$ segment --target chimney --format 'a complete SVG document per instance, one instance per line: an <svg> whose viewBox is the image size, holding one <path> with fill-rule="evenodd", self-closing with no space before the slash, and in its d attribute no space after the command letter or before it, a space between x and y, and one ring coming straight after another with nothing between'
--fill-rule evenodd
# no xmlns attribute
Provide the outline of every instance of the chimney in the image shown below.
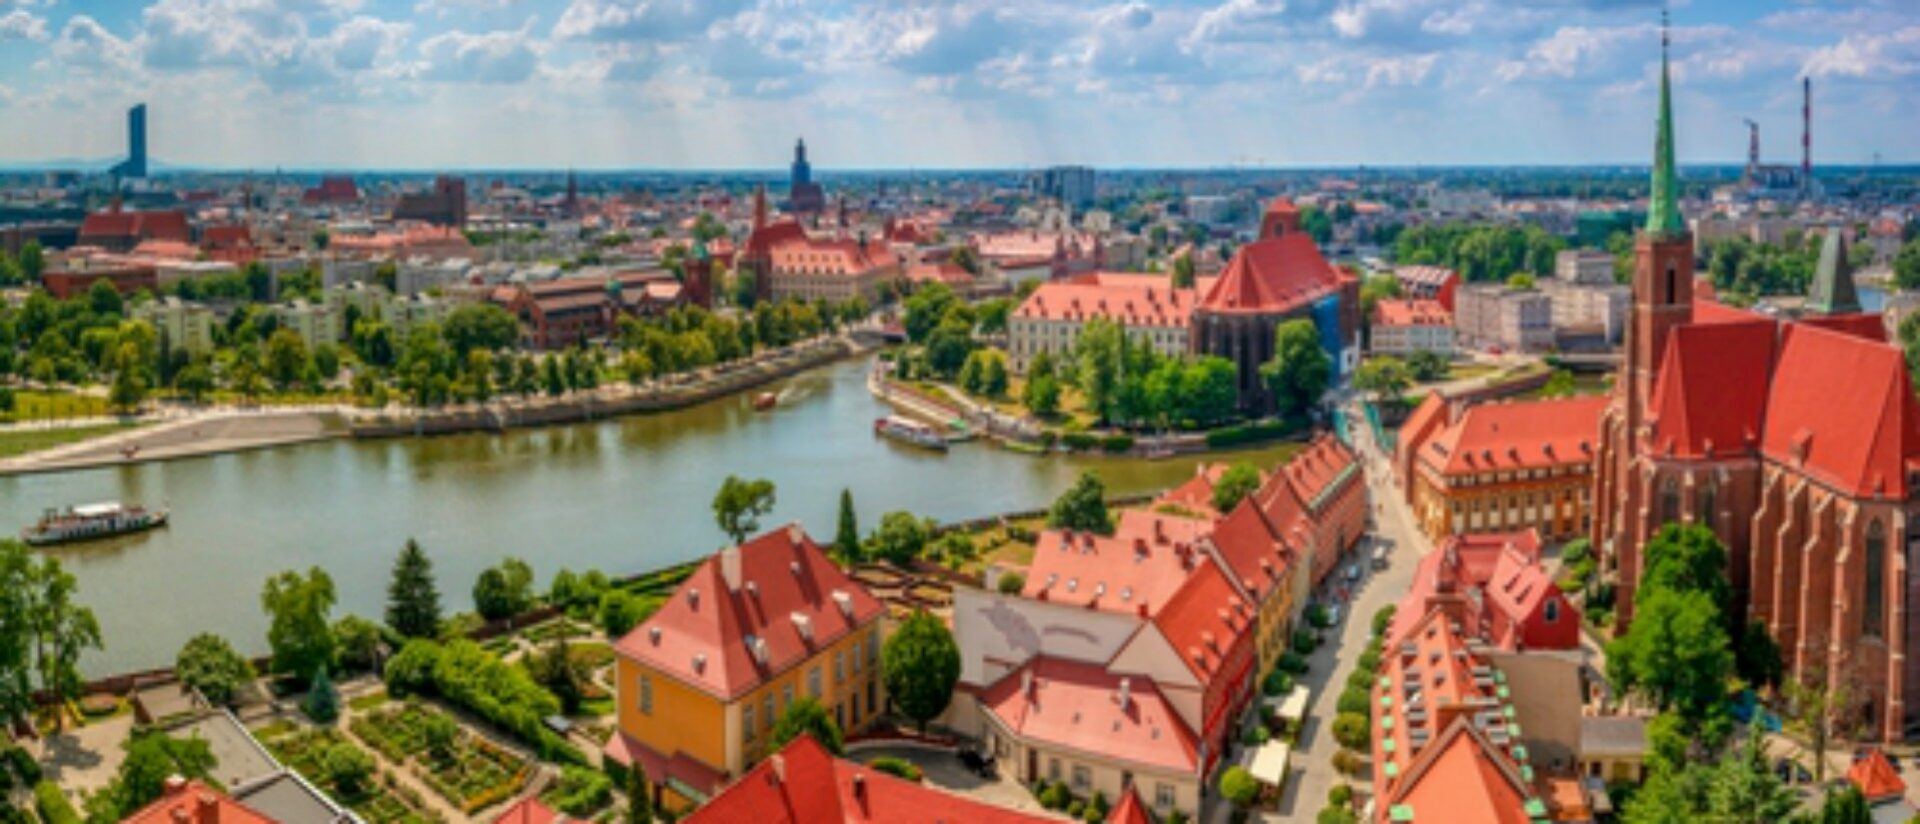
<svg viewBox="0 0 1920 824"><path fill-rule="evenodd" d="M1802 190L1810 193L1812 188L1811 173L1811 77L1803 77L1803 129L1802 146L1803 150L1802 173Z"/></svg>
<svg viewBox="0 0 1920 824"><path fill-rule="evenodd" d="M775 783L784 783L786 776L786 766L784 757L781 753L776 753L769 758L771 768L769 773Z"/></svg>
<svg viewBox="0 0 1920 824"><path fill-rule="evenodd" d="M1034 697L1034 683L1033 672L1031 668L1022 669L1021 685L1020 689L1023 696L1030 700Z"/></svg>
<svg viewBox="0 0 1920 824"><path fill-rule="evenodd" d="M163 791L164 796L174 796L179 794L185 790L187 786L187 781L184 776L177 774L172 774L165 779Z"/></svg>
<svg viewBox="0 0 1920 824"><path fill-rule="evenodd" d="M197 795L195 806L196 818L199 824L218 824L220 818L219 813L219 803L216 797L210 792L203 792Z"/></svg>
<svg viewBox="0 0 1920 824"><path fill-rule="evenodd" d="M1119 684L1118 697L1120 709L1124 712L1129 710L1130 706L1130 677L1122 677Z"/></svg>
<svg viewBox="0 0 1920 824"><path fill-rule="evenodd" d="M729 546L721 550L719 554L719 563L721 575L726 586L730 592L736 592L740 590L742 583L741 554L738 546Z"/></svg>

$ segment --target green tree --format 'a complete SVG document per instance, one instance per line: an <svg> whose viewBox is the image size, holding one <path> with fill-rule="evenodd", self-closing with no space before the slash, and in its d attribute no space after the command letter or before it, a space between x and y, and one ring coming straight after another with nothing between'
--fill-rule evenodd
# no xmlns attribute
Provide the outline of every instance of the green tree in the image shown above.
<svg viewBox="0 0 1920 824"><path fill-rule="evenodd" d="M1260 486L1261 476L1257 467L1248 462L1237 462L1228 468L1214 484L1212 503L1217 512L1226 513L1238 506L1240 502Z"/></svg>
<svg viewBox="0 0 1920 824"><path fill-rule="evenodd" d="M1542 397L1550 398L1569 397L1577 393L1577 385L1571 372L1564 369L1557 369L1550 375L1548 380L1541 390Z"/></svg>
<svg viewBox="0 0 1920 824"><path fill-rule="evenodd" d="M1920 289L1920 239L1906 241L1895 255L1892 264L1895 285L1904 290Z"/></svg>
<svg viewBox="0 0 1920 824"><path fill-rule="evenodd" d="M47 694L69 699L80 697L85 685L78 666L80 656L87 649L99 649L103 646L100 628L92 610L75 601L78 588L77 579L65 569L57 558L45 556L28 565L23 618L33 652L34 671L39 675L39 688ZM56 730L63 724L64 714L55 714ZM0 624L9 623L4 616L0 616Z"/></svg>
<svg viewBox="0 0 1920 824"><path fill-rule="evenodd" d="M626 824L651 824L654 818L653 813L652 790L643 765L635 758L627 773L626 791L628 796Z"/></svg>
<svg viewBox="0 0 1920 824"><path fill-rule="evenodd" d="M86 806L90 822L114 822L122 819L160 797L169 778L176 775L191 779L206 779L218 764L208 742L197 737L177 739L157 730L136 732L122 744L126 754L108 785L88 798Z"/></svg>
<svg viewBox="0 0 1920 824"><path fill-rule="evenodd" d="M1171 270L1171 285L1175 288L1189 289L1195 287L1195 267L1190 253L1183 253L1173 259Z"/></svg>
<svg viewBox="0 0 1920 824"><path fill-rule="evenodd" d="M1449 370L1448 360L1433 350L1419 350L1409 354L1405 361L1412 376L1416 381L1424 383L1436 381L1445 377Z"/></svg>
<svg viewBox="0 0 1920 824"><path fill-rule="evenodd" d="M651 616L659 608L661 601L657 598L647 598L619 589L606 589L600 596L597 609L597 616L601 626L610 638L620 638Z"/></svg>
<svg viewBox="0 0 1920 824"><path fill-rule="evenodd" d="M1259 367L1260 375L1283 417L1303 417L1318 401L1327 388L1332 374L1332 359L1321 346L1316 328L1310 319L1294 319L1280 323L1276 329L1274 357Z"/></svg>
<svg viewBox="0 0 1920 824"><path fill-rule="evenodd" d="M776 501L776 488L773 482L765 479L743 479L730 474L723 482L712 501L712 508L718 527L737 545L744 542L746 537L759 529L758 519L772 511Z"/></svg>
<svg viewBox="0 0 1920 824"><path fill-rule="evenodd" d="M346 799L361 799L371 788L376 765L371 756L353 744L342 742L325 751L323 766L326 777Z"/></svg>
<svg viewBox="0 0 1920 824"><path fill-rule="evenodd" d="M197 691L213 704L223 706L232 704L241 691L255 679L255 672L250 662L233 649L225 639L212 633L201 633L188 641L178 653L175 664L176 675L183 684Z"/></svg>
<svg viewBox="0 0 1920 824"><path fill-rule="evenodd" d="M331 576L315 565L304 575L294 571L282 572L266 582L261 597L262 607L269 617L268 641L272 652L272 672L289 675L300 681L312 679L332 662L336 650L330 622L330 612L336 602L336 591Z"/></svg>
<svg viewBox="0 0 1920 824"><path fill-rule="evenodd" d="M275 383L278 388L284 391L306 374L311 363L311 358L306 345L298 333L289 328L280 328L268 338L265 351L267 377Z"/></svg>
<svg viewBox="0 0 1920 824"><path fill-rule="evenodd" d="M1411 371L1403 361L1392 357L1375 357L1361 364L1355 372L1352 382L1355 388L1372 392L1376 401L1397 402L1412 385L1413 379Z"/></svg>
<svg viewBox="0 0 1920 824"><path fill-rule="evenodd" d="M1251 807L1258 798L1260 790L1258 781L1243 766L1233 765L1223 771L1219 780L1219 789L1222 797L1239 809L1245 810Z"/></svg>
<svg viewBox="0 0 1920 824"><path fill-rule="evenodd" d="M465 360L470 352L477 350L492 351L511 347L519 338L519 325L517 319L505 309L489 303L463 304L449 313L442 327L443 338L458 360Z"/></svg>
<svg viewBox="0 0 1920 824"><path fill-rule="evenodd" d="M1728 680L1733 671L1733 659L1720 607L1706 592L1657 590L1650 598L1636 592L1636 611L1628 632L1608 643L1606 665L1609 676L1620 689L1638 691L1663 711L1671 709L1690 721L1701 721L1725 700Z"/></svg>
<svg viewBox="0 0 1920 824"><path fill-rule="evenodd" d="M849 488L843 488L839 504L834 550L843 562L854 562L860 559L861 553L859 534L852 496Z"/></svg>
<svg viewBox="0 0 1920 824"><path fill-rule="evenodd" d="M123 314L124 307L123 300L111 281L107 279L94 280L89 288L86 297L87 305L95 314L119 317Z"/></svg>
<svg viewBox="0 0 1920 824"><path fill-rule="evenodd" d="M45 269L45 262L44 253L41 246L37 240L29 240L22 247L17 257L17 262L23 276L27 282L32 283L38 282Z"/></svg>
<svg viewBox="0 0 1920 824"><path fill-rule="evenodd" d="M23 718L34 706L31 679L32 641L31 600L29 596L36 556L23 542L0 537L0 722Z"/></svg>
<svg viewBox="0 0 1920 824"><path fill-rule="evenodd" d="M884 644L882 654L882 677L888 694L897 708L925 730L926 724L946 709L959 675L961 660L956 642L943 621L922 609L906 618Z"/></svg>
<svg viewBox="0 0 1920 824"><path fill-rule="evenodd" d="M499 564L485 570L477 577L472 594L476 610L486 621L495 621L513 617L525 612L534 605L533 574L531 568L524 560L509 556Z"/></svg>
<svg viewBox="0 0 1920 824"><path fill-rule="evenodd" d="M1817 824L1872 824L1873 820L1871 809L1863 793L1857 785L1849 784L1839 790L1829 790L1821 806L1817 819Z"/></svg>
<svg viewBox="0 0 1920 824"><path fill-rule="evenodd" d="M1028 378L1022 389L1022 403L1030 413L1040 417L1047 418L1056 415L1059 411L1061 388L1058 378L1049 371L1041 372L1030 369Z"/></svg>
<svg viewBox="0 0 1920 824"><path fill-rule="evenodd" d="M809 696L801 696L790 702L773 727L769 739L769 750L779 750L795 738L803 734L810 736L835 756L845 753L841 730L832 717L818 701Z"/></svg>
<svg viewBox="0 0 1920 824"><path fill-rule="evenodd" d="M934 523L929 519L919 518L908 512L897 511L884 514L867 547L866 554L873 558L905 568L910 567L920 556L932 538Z"/></svg>
<svg viewBox="0 0 1920 824"><path fill-rule="evenodd" d="M1114 401L1123 377L1125 342L1124 332L1119 325L1105 318L1095 318L1084 325L1075 343L1074 358L1081 391L1086 400L1086 406L1104 422L1113 414Z"/></svg>
<svg viewBox="0 0 1920 824"><path fill-rule="evenodd" d="M1367 748L1371 740L1370 722L1365 714L1349 713L1337 713L1332 728L1334 739L1343 747L1358 751Z"/></svg>
<svg viewBox="0 0 1920 824"><path fill-rule="evenodd" d="M342 671L357 672L370 672L374 670L379 647L383 641L382 629L379 624L357 615L350 614L342 617L333 624L332 631L335 639L337 664Z"/></svg>
<svg viewBox="0 0 1920 824"><path fill-rule="evenodd" d="M559 701L563 712L570 715L577 712L585 698L588 675L578 660L571 653L569 644L564 637L555 637L541 653L531 656L529 668L535 680L555 696Z"/></svg>
<svg viewBox="0 0 1920 824"><path fill-rule="evenodd" d="M333 688L333 679L327 676L327 667L320 667L320 674L314 677L312 686L307 688L307 699L300 703L300 711L305 713L317 724L331 724L340 718L340 691Z"/></svg>
<svg viewBox="0 0 1920 824"><path fill-rule="evenodd" d="M410 537L396 560L392 571L385 617L387 625L396 633L407 638L432 638L438 635L441 618L441 606L431 562L417 542Z"/></svg>
<svg viewBox="0 0 1920 824"><path fill-rule="evenodd" d="M1048 525L1055 528L1104 534L1111 534L1113 528L1104 497L1104 485L1096 474L1089 470L1082 472L1073 485L1055 500L1049 509Z"/></svg>

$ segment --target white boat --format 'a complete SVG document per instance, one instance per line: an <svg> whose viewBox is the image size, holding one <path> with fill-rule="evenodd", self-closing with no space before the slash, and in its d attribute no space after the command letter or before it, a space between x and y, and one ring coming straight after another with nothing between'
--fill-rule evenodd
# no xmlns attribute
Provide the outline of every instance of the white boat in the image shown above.
<svg viewBox="0 0 1920 824"><path fill-rule="evenodd" d="M945 451L948 447L947 439L931 426L900 416L891 416L876 419L874 427L876 433L922 447L941 451Z"/></svg>
<svg viewBox="0 0 1920 824"><path fill-rule="evenodd" d="M105 502L60 508L48 508L37 524L22 531L23 540L30 545L43 546L104 538L137 532L165 525L169 516L165 510L149 510L139 505L127 506L117 502Z"/></svg>

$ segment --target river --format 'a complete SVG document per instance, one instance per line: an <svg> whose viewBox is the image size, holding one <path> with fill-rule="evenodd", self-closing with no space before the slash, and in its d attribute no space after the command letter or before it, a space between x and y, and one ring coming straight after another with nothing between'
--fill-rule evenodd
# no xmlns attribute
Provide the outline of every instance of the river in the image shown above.
<svg viewBox="0 0 1920 824"><path fill-rule="evenodd" d="M865 360L846 360L778 383L779 409L757 413L742 395L675 412L508 433L365 441L332 441L255 452L55 474L0 478L0 530L25 526L45 507L106 499L170 507L173 523L163 530L55 551L80 582L80 598L97 612L108 646L84 661L90 675L168 664L184 641L203 630L223 634L245 651L265 652L265 618L258 603L263 580L280 571L319 565L333 576L340 600L335 615L355 613L379 620L392 561L407 537L417 538L433 559L445 608L470 609L470 586L480 571L511 554L530 561L542 586L560 568L632 573L712 553L726 541L710 514L711 496L727 474L769 478L777 484L777 504L762 526L800 520L819 540L831 540L841 488L851 488L863 530L871 528L885 511L905 510L947 521L1045 505L1084 468L1094 468L1113 494L1142 492L1174 484L1192 474L1195 459L1148 461L1098 457L1034 457L975 442L941 455L873 437L870 424L888 411L864 387ZM1270 447L1241 455L1268 464L1283 448Z"/></svg>

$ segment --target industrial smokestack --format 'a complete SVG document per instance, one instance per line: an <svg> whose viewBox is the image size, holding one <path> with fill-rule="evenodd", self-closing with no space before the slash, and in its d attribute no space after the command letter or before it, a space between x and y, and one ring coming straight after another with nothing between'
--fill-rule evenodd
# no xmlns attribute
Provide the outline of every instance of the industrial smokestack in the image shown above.
<svg viewBox="0 0 1920 824"><path fill-rule="evenodd" d="M1811 77L1803 77L1803 130L1802 147L1803 151L1802 172L1802 190L1809 193L1812 191L1811 174Z"/></svg>

